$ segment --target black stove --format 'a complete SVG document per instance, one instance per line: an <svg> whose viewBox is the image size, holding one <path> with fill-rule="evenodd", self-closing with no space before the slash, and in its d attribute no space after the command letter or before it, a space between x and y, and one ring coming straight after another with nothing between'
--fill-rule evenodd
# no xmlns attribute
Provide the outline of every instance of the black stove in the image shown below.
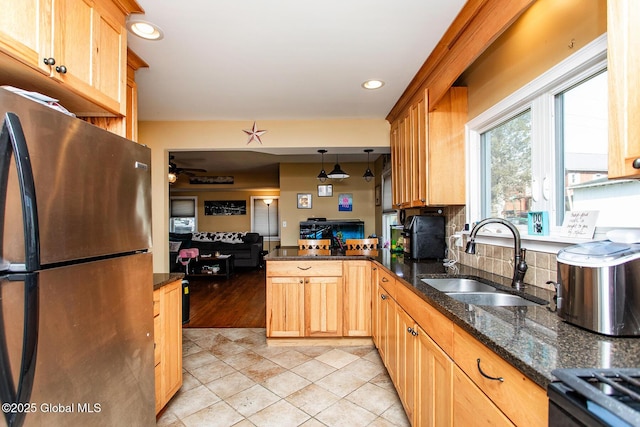
<svg viewBox="0 0 640 427"><path fill-rule="evenodd" d="M548 388L549 404L549 427L579 426L640 426L640 369L558 369L551 372L559 381L551 383Z"/></svg>

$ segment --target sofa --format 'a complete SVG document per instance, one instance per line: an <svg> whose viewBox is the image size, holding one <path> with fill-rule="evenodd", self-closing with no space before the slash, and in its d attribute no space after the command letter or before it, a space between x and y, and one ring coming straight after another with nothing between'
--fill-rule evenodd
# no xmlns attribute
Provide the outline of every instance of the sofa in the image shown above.
<svg viewBox="0 0 640 427"><path fill-rule="evenodd" d="M257 233L247 232L198 232L194 233L169 233L170 272L184 272L184 267L177 260L180 249L191 248L198 248L200 254L213 254L217 252L234 255L233 263L234 267L258 267L262 265L263 247L263 236Z"/></svg>

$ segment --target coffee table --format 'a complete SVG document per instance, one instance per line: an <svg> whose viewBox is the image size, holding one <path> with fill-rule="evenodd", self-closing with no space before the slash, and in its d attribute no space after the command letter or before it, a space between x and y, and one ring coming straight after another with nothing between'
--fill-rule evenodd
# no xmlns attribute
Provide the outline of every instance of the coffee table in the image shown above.
<svg viewBox="0 0 640 427"><path fill-rule="evenodd" d="M228 280L233 273L234 269L234 254L216 256L212 254L209 257L208 254L200 254L199 258L195 261L192 261L189 266L190 273L186 276L199 277L204 277L225 276ZM217 264L220 268L219 271L214 273L210 268Z"/></svg>

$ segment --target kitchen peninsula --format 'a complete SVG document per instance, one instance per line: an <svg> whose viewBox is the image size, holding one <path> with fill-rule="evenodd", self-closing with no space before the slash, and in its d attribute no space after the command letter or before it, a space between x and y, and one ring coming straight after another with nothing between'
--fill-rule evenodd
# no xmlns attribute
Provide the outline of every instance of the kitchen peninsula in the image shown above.
<svg viewBox="0 0 640 427"><path fill-rule="evenodd" d="M363 326L359 327L360 338L372 337L391 376L409 417L419 426L423 417L453 417L454 425L471 425L478 416L498 425L547 425L547 385L555 379L550 371L561 368L594 367L634 367L640 365L640 340L636 338L615 338L589 332L565 323L546 305L519 307L497 307L470 305L457 301L423 282L423 277L474 276L508 287L509 279L464 266L453 269L444 267L437 261L415 262L384 249L365 254L339 252L309 253L293 247L275 250L267 256L267 334L270 344L284 338L308 345L319 338L333 337L344 340L353 338L351 323L359 319ZM553 299L550 291L530 286L527 292L546 301ZM514 400L513 396L528 396Z"/></svg>

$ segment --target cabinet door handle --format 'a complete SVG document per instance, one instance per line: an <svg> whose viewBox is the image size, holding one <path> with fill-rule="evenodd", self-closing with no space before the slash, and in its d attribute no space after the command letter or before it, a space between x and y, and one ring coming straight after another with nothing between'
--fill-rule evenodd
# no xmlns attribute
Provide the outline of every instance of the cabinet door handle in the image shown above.
<svg viewBox="0 0 640 427"><path fill-rule="evenodd" d="M382 277L381 281L384 282L388 282L389 281L386 277Z"/></svg>
<svg viewBox="0 0 640 427"><path fill-rule="evenodd" d="M375 271L377 270L377 267L373 267L372 270Z"/></svg>
<svg viewBox="0 0 640 427"><path fill-rule="evenodd" d="M301 270L305 270L304 271L308 270L312 268L312 266L306 267L307 268L299 267L300 266L296 267Z"/></svg>
<svg viewBox="0 0 640 427"><path fill-rule="evenodd" d="M48 65L50 66L55 65L55 59L52 57L48 58L44 58L43 60L44 64Z"/></svg>
<svg viewBox="0 0 640 427"><path fill-rule="evenodd" d="M408 327L407 330L408 333L413 334L413 329L410 327Z"/></svg>
<svg viewBox="0 0 640 427"><path fill-rule="evenodd" d="M380 296L382 300L386 300L387 298L387 296L383 294L380 295L382 296Z"/></svg>
<svg viewBox="0 0 640 427"><path fill-rule="evenodd" d="M56 71L61 74L65 74L67 73L67 69L66 66L62 65L60 66L56 66Z"/></svg>
<svg viewBox="0 0 640 427"><path fill-rule="evenodd" d="M414 329L413 328L411 332L412 336L418 336L418 332Z"/></svg>
<svg viewBox="0 0 640 427"><path fill-rule="evenodd" d="M633 168L638 169L640 169L640 158L636 158L633 162L632 164Z"/></svg>
<svg viewBox="0 0 640 427"><path fill-rule="evenodd" d="M299 281L300 284L303 284L304 282L301 278Z"/></svg>
<svg viewBox="0 0 640 427"><path fill-rule="evenodd" d="M488 379L497 381L504 382L504 378L502 377L493 377L488 375L483 372L480 366L481 360L479 357L477 360L477 366L479 371L482 376Z"/></svg>

